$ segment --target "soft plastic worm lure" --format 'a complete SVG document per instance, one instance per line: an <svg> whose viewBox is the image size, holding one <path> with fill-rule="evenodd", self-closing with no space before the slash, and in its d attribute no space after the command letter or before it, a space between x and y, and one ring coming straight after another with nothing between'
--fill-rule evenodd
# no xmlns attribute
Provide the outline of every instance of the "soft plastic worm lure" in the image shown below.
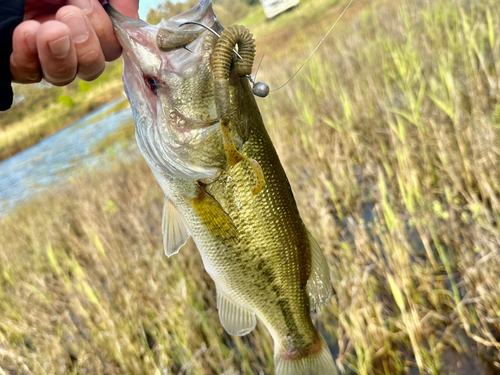
<svg viewBox="0 0 500 375"><path fill-rule="evenodd" d="M265 181L262 169L256 160L246 157L239 152L234 145L231 121L231 113L235 113L235 108L231 108L231 104L229 90L229 77L231 70L233 58L233 52L238 58L235 62L234 67L236 74L241 77L247 77L251 82L253 86L253 92L256 96L265 97L269 92L268 86L263 82L254 83L251 77L251 73L255 56L255 41L249 30L242 26L237 25L229 26L220 34L206 25L198 22L190 21L179 25L179 27L190 24L198 25L210 31L219 38L215 47L213 55L213 67L217 110L221 117L220 123L223 143L227 161L230 166L234 166L245 159L251 166L256 176L257 183L253 190L254 195L260 194L265 185ZM169 45L172 42L168 39L171 35L158 34L157 42L160 49L165 45ZM238 45L238 51L234 48ZM175 46L179 47L180 43Z"/></svg>
<svg viewBox="0 0 500 375"><path fill-rule="evenodd" d="M244 156L236 149L233 139L233 133L231 121L231 116L236 110L231 103L229 91L229 77L232 66L236 74L241 77L248 77L251 73L255 55L255 42L251 33L244 26L233 25L225 29L218 40L213 55L213 70L217 109L221 117L220 124L227 161L230 166L234 166L243 160L249 162L257 178L257 183L253 190L254 195L260 194L265 185L265 181L262 169L256 160ZM238 44L238 52L241 57L232 65L233 57L233 49Z"/></svg>

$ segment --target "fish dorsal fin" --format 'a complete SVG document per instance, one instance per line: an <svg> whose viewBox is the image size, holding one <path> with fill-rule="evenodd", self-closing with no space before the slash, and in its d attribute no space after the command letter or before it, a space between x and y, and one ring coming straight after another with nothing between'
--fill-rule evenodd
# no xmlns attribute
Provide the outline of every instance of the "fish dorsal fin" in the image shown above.
<svg viewBox="0 0 500 375"><path fill-rule="evenodd" d="M330 279L328 263L321 249L316 241L308 231L308 236L311 247L311 274L307 283L306 288L309 296L311 308L312 310L316 309L325 304L329 301L332 295L332 287Z"/></svg>
<svg viewBox="0 0 500 375"><path fill-rule="evenodd" d="M169 257L177 253L184 244L186 243L189 236L186 226L178 210L168 198L165 198L163 210L162 228L164 249L166 255Z"/></svg>
<svg viewBox="0 0 500 375"><path fill-rule="evenodd" d="M248 310L238 305L228 298L224 293L217 289L217 306L221 323L224 328L230 335L241 336L248 334L256 327L257 321L255 314Z"/></svg>

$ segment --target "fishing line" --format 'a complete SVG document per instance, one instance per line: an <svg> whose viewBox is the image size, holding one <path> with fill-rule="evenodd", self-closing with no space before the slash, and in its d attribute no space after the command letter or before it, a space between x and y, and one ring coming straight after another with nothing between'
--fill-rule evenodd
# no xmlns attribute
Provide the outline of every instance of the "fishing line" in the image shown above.
<svg viewBox="0 0 500 375"><path fill-rule="evenodd" d="M351 0L344 10L329 30L316 47L305 61L299 68L291 77L291 78L278 88L270 91L270 92L274 92L279 90L281 89L289 83L299 72L310 59L322 44L346 12L354 0Z"/></svg>
<svg viewBox="0 0 500 375"><path fill-rule="evenodd" d="M254 95L261 97L266 97L270 92L274 92L279 90L286 86L301 70L316 52L323 43L340 20L342 18L353 2L355 0L351 0L341 14L322 39L304 62L294 74L282 85L276 89L270 90L268 85L264 82L255 82L249 74L247 77L250 81L252 83ZM207 26L201 23L193 21L188 21L190 22L185 22L179 25L179 27L191 24L200 26L210 31L220 39L220 34L214 30ZM261 59L255 75L255 79L256 79L258 71L262 62L264 54ZM239 53L233 48L233 52L237 55L238 58L242 59Z"/></svg>
<svg viewBox="0 0 500 375"><path fill-rule="evenodd" d="M264 53L261 58L255 74L253 80L256 80L257 76L258 73L264 57L265 55Z"/></svg>

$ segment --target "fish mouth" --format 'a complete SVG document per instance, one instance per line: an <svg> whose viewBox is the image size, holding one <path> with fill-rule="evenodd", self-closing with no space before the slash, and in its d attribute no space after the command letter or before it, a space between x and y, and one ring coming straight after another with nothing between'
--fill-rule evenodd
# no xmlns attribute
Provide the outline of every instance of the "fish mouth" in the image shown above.
<svg viewBox="0 0 500 375"><path fill-rule="evenodd" d="M220 32L224 29L217 20L213 12L211 0L201 0L194 8L168 19L164 19L157 25L151 25L145 21L126 17L106 3L105 8L113 23L116 36L123 49L124 67L123 80L126 92L132 105L146 101L150 104L148 111L156 118L161 110L165 117L169 117L170 125L179 131L183 129L195 129L213 125L218 119L214 105L206 105L206 92L210 92L211 81L210 70L211 55L216 43L214 35L201 26L192 24L182 25L188 22L196 22ZM190 103L186 102L189 97Z"/></svg>
<svg viewBox="0 0 500 375"><path fill-rule="evenodd" d="M188 40L194 32L199 35L199 32L195 32L191 29L190 31L188 24L183 30L178 27L186 22L198 22L210 26L216 20L212 8L212 4L211 0L201 0L196 6L185 12L172 17L168 20L164 19L159 23L160 28L165 29L171 32L186 37ZM108 3L103 6L112 21L121 43L123 41L125 42L127 38L123 38L127 33L127 29L132 28L140 28L146 26L153 26L142 20L130 18L122 14L115 9Z"/></svg>
<svg viewBox="0 0 500 375"><path fill-rule="evenodd" d="M142 20L130 18L120 13L109 4L103 6L113 22L115 33L123 49L126 54L135 54L137 58L143 58L148 55L157 55L162 52L169 52L187 48L186 52L197 55L196 51L203 42L204 38L202 34L206 35L206 30L201 26L190 24L186 24L186 22L196 22L219 31L224 29L217 20L213 12L211 0L201 0L196 6L185 12L168 19L164 19L157 25L151 25ZM170 56L170 68L180 67L181 63L187 63L182 58L177 60L183 60L176 64L176 60L174 56Z"/></svg>
<svg viewBox="0 0 500 375"><path fill-rule="evenodd" d="M116 37L123 49L123 82L125 92L130 102L136 126L136 139L142 154L153 170L161 170L168 175L186 179L213 179L225 161L220 135L219 116L216 105L212 69L212 56L218 39L215 35L201 26L191 24L180 26L187 22L196 22L212 29L219 33L224 29L214 16L211 0L201 0L199 4L187 11L167 20L163 19L158 25L151 25L144 21L126 17L107 4L105 8L113 23ZM213 153L213 149L221 150Z"/></svg>

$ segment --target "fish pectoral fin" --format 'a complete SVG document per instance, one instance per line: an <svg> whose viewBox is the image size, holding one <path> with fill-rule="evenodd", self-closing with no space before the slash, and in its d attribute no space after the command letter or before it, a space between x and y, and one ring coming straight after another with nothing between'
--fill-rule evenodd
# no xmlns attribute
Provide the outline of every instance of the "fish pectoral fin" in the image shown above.
<svg viewBox="0 0 500 375"><path fill-rule="evenodd" d="M230 335L241 336L248 334L256 327L257 321L255 314L235 303L217 288L217 306L221 323L224 328Z"/></svg>
<svg viewBox="0 0 500 375"><path fill-rule="evenodd" d="M306 290L309 296L311 310L314 310L325 304L330 300L333 291L330 279L328 263L319 245L309 232L307 231L309 240L311 247L311 273L308 281L306 285Z"/></svg>
<svg viewBox="0 0 500 375"><path fill-rule="evenodd" d="M163 242L165 254L170 257L178 252L182 246L186 243L189 237L188 231L184 222L179 212L172 202L166 197L163 209L162 229L163 237Z"/></svg>
<svg viewBox="0 0 500 375"><path fill-rule="evenodd" d="M232 219L224 210L220 203L209 194L205 190L202 186L198 186L196 190L196 197L189 199L189 203L199 217L210 233L220 241L226 244L233 243L238 241L238 231Z"/></svg>

